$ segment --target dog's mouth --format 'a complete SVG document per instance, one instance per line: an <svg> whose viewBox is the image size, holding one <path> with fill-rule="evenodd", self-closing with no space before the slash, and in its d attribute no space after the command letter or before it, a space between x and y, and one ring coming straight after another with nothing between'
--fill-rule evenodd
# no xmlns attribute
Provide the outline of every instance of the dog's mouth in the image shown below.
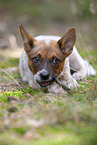
<svg viewBox="0 0 97 145"><path fill-rule="evenodd" d="M54 80L48 81L38 81L37 79L37 82L41 88L45 88L44 89L48 87Z"/></svg>
<svg viewBox="0 0 97 145"><path fill-rule="evenodd" d="M46 89L51 83L55 81L57 84L65 90L67 91L71 91L71 90L68 86L64 85L60 82L56 76L54 76L51 81L37 81L39 80L36 81L39 85L41 88Z"/></svg>

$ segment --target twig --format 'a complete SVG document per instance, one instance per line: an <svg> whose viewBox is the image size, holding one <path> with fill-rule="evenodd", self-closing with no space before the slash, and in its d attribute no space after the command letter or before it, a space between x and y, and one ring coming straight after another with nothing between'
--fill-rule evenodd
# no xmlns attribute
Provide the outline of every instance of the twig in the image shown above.
<svg viewBox="0 0 97 145"><path fill-rule="evenodd" d="M59 81L57 77L54 77L54 81L61 87L65 90L67 91L71 91L71 89L65 85L64 85Z"/></svg>

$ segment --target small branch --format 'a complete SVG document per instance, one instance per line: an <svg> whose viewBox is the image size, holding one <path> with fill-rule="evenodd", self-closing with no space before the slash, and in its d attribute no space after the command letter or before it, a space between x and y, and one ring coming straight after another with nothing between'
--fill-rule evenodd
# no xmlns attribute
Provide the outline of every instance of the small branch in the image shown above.
<svg viewBox="0 0 97 145"><path fill-rule="evenodd" d="M65 90L67 91L71 91L71 89L65 85L62 84L58 79L59 78L54 77L54 81L61 87Z"/></svg>

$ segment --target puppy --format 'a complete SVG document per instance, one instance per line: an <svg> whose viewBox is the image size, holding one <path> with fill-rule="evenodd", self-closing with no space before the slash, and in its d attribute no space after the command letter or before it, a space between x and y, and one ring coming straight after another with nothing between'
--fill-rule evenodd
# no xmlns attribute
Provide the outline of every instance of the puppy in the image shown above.
<svg viewBox="0 0 97 145"><path fill-rule="evenodd" d="M87 76L96 74L96 72L92 66L80 56L75 46L74 46L76 39L76 33L75 28L72 28L63 35L63 37L55 36L47 36L41 35L34 38L29 34L26 31L22 26L23 25L19 25L20 34L21 34L23 41L24 46L24 50L20 58L19 67L20 74L24 82L28 82L30 87L40 90L56 93L61 93L65 90L55 82L55 78L57 78L63 85L67 85L67 87L71 89L75 88L79 86L76 80L80 80ZM75 71L71 76L70 69L70 68Z"/></svg>

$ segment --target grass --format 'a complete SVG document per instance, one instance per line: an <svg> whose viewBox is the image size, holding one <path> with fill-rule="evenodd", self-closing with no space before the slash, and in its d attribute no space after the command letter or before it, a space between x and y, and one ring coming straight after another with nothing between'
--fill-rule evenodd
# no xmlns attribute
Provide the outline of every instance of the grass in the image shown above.
<svg viewBox="0 0 97 145"><path fill-rule="evenodd" d="M0 63L1 61L0 66L2 68L7 68L5 69L12 67L18 66L19 62L19 59L15 58L5 58L3 59L0 55Z"/></svg>
<svg viewBox="0 0 97 145"><path fill-rule="evenodd" d="M18 144L23 145L39 145L37 144L43 145L47 144L48 145L61 145L65 144L67 145L71 144L78 145L96 145L97 141L96 135L97 133L96 126L97 128L97 112L96 114L97 106L96 102L97 98L97 78L96 80L97 75L93 77L86 77L83 81L78 83L85 86L78 89L63 95L58 95L50 93L45 93L34 90L28 86L28 84L22 82L17 68L16 72L10 72L6 73L1 70L1 80L0 85L2 85L0 95L0 145L9 145L13 144L14 145ZM17 67L18 65L18 59L8 58L4 58L1 60L0 67L6 71L6 69L14 66ZM97 70L97 62L90 58L96 57L95 50L90 50L89 55L89 60L94 66ZM8 100L8 97L16 98L19 100ZM84 58L86 55L86 51L84 55L81 51Z"/></svg>

